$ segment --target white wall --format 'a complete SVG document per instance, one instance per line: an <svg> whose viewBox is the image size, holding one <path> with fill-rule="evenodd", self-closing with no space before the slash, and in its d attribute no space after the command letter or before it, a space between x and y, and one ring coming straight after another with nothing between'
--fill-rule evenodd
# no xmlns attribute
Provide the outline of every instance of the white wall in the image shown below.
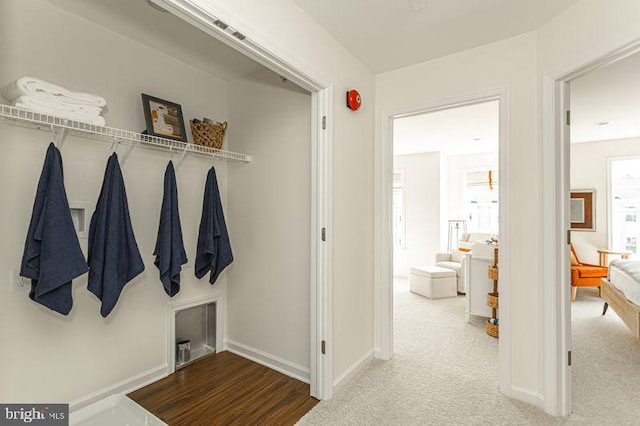
<svg viewBox="0 0 640 426"><path fill-rule="evenodd" d="M309 73L317 79L333 86L333 122L329 124L333 135L333 229L328 230L330 250L333 257L333 342L328 341L328 348L333 354L334 378L341 377L354 363L373 350L374 316L373 260L374 208L374 77L355 57L306 14L292 0L273 0L268 2L252 0L191 0L206 9L213 5L222 9L237 22L241 22L247 34L259 34L267 40L265 47L280 54L286 61ZM358 112L349 111L345 105L345 92L354 87L362 94L363 106Z"/></svg>
<svg viewBox="0 0 640 426"><path fill-rule="evenodd" d="M253 160L250 164L230 165L228 190L231 195L228 211L236 261L228 276L228 339L268 353L296 364L308 370L310 365L310 303L310 259L311 171L311 96L289 82L283 83L277 74L264 70L242 79L232 80L229 84L229 136L236 151L251 153Z"/></svg>
<svg viewBox="0 0 640 426"><path fill-rule="evenodd" d="M585 263L598 264L598 256L597 249L609 247L608 240L608 225L607 221L609 197L607 185L608 179L608 159L640 155L640 138L625 139L571 144L571 171L570 180L572 189L595 189L596 217L596 232L586 232L576 231L572 232L572 241L581 261Z"/></svg>
<svg viewBox="0 0 640 426"><path fill-rule="evenodd" d="M440 152L419 154L394 156L394 170L402 170L404 174L404 184L403 188L405 211L405 248L394 247L394 276L408 277L410 267L435 264L435 254L439 251L440 237Z"/></svg>
<svg viewBox="0 0 640 426"><path fill-rule="evenodd" d="M146 267L145 272L125 287L117 306L106 320L99 315L99 300L86 290L86 275L73 282L74 307L69 316L63 317L31 301L26 293L10 293L9 273L19 267L36 188L46 149L51 137L48 132L1 124L0 187L4 208L0 210L0 333L0 400L7 402L67 402L153 368L166 366L167 304L224 290L226 278L222 275L215 287L194 278L192 266L182 273L182 291L171 300L162 289L152 255L155 245L162 195L163 175L168 159L166 152L135 148L123 168L133 227ZM0 27L10 35L0 43L0 86L22 75L33 75L72 88L103 94L109 102L108 125L134 130L145 128L140 96L144 92L182 104L185 118L205 115L219 119L227 119L227 88L225 82L41 1L5 0L0 6ZM62 147L66 187L69 200L86 201L95 206L111 144L69 135ZM204 183L211 160L188 157L177 173L182 224L189 265L193 265ZM216 163L222 197L226 204L226 164Z"/></svg>
<svg viewBox="0 0 640 426"><path fill-rule="evenodd" d="M376 76L376 118L385 120L384 113L389 114L395 111L407 111L442 99L476 93L505 86L509 88L509 108L510 149L508 161L511 168L509 200L511 208L506 214L511 226L510 271L527 270L526 274L513 274L518 279L502 284L510 287L511 297L511 379L513 388L530 400L538 400L542 392L541 307L542 285L541 280L542 248L541 193L540 162L541 150L538 140L536 57L536 33L528 33L520 36ZM379 131L376 136L379 153L382 152L382 135Z"/></svg>
<svg viewBox="0 0 640 426"><path fill-rule="evenodd" d="M633 41L640 37L640 28L636 17L640 14L640 2L633 0L580 0L537 30L538 46L538 67L540 74L552 77L557 77L600 57Z"/></svg>

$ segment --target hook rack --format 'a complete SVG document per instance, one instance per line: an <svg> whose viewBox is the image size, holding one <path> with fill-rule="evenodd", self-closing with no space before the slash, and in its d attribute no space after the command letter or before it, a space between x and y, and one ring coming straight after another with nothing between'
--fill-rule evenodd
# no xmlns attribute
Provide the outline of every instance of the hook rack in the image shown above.
<svg viewBox="0 0 640 426"><path fill-rule="evenodd" d="M122 159L122 164L126 161L133 147L138 144L163 149L183 149L182 161L187 153L221 159L248 162L252 160L251 155L216 149L155 136L148 135L126 130L84 123L44 114L6 105L0 105L0 117L12 122L32 125L42 130L47 129L53 132L55 145L60 145L67 131L98 139L109 140L124 141L128 143L128 147ZM61 129L56 138L55 128Z"/></svg>

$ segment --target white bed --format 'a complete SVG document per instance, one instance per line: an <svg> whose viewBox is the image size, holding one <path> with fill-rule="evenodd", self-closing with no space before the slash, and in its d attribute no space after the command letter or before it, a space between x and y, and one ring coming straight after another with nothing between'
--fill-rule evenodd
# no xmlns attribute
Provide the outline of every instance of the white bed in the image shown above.
<svg viewBox="0 0 640 426"><path fill-rule="evenodd" d="M614 260L609 265L609 274L608 279L602 278L601 293L602 297L605 301L603 312L604 316L609 305L612 307L629 328L636 338L640 341L640 262L627 260Z"/></svg>
<svg viewBox="0 0 640 426"><path fill-rule="evenodd" d="M640 262L628 260L614 260L610 262L609 269L609 280L617 289L621 291L630 302L640 306Z"/></svg>

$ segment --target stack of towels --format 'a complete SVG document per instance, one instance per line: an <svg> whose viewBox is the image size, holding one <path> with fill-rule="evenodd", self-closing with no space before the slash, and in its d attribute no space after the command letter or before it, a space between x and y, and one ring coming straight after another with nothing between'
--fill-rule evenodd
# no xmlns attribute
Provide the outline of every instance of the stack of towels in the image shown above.
<svg viewBox="0 0 640 426"><path fill-rule="evenodd" d="M103 126L107 123L101 114L102 110L106 105L106 101L103 97L88 93L74 92L54 84L33 77L22 77L2 89L1 93L13 106L45 114L80 122Z"/></svg>

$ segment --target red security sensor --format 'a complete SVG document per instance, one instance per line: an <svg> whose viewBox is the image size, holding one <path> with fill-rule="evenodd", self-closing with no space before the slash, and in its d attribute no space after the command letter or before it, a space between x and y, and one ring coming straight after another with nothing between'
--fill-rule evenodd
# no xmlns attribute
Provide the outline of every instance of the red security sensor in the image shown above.
<svg viewBox="0 0 640 426"><path fill-rule="evenodd" d="M348 108L354 111L357 111L361 106L361 97L358 91L354 89L350 89L352 90L347 91L347 95L346 99Z"/></svg>

